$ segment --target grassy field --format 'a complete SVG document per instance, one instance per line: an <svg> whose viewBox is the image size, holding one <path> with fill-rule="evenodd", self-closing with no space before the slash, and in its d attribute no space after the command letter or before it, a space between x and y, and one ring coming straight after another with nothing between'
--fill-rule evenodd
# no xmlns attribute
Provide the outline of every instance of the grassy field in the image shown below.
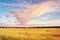
<svg viewBox="0 0 60 40"><path fill-rule="evenodd" d="M60 40L60 28L0 28L0 40Z"/></svg>

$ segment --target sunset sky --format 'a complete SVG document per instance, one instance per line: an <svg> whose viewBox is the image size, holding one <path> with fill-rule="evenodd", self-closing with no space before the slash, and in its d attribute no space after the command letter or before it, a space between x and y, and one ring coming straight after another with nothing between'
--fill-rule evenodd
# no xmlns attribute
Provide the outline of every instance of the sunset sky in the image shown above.
<svg viewBox="0 0 60 40"><path fill-rule="evenodd" d="M15 14L13 14L13 11L16 10L26 10L27 14L28 12L29 14L28 18L32 18L26 23L29 24L58 24L59 23L60 25L60 0L0 0L0 25L1 23L10 24L19 24L18 20L16 18ZM36 9L36 7L37 7L37 8ZM31 13L31 11L32 11L32 12ZM36 13L36 14L35 15L35 13Z"/></svg>

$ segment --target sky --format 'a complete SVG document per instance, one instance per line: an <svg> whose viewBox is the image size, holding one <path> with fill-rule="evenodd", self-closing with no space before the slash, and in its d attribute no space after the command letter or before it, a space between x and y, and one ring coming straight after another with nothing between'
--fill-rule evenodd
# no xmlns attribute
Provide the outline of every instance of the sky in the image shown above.
<svg viewBox="0 0 60 40"><path fill-rule="evenodd" d="M26 10L29 14L29 11L35 7L37 7L39 5L40 8L38 10L38 8L34 10L33 11L32 13L36 12L34 11L36 10L40 11L38 13L37 11L38 15L36 14L37 16L34 18L33 18L26 23L29 24L50 24L54 23L52 24L59 23L60 23L59 19L60 21L60 7L59 3L60 5L59 0L0 0L0 23L7 24L19 24L19 23L15 15L14 13L13 15L13 11L16 10ZM34 17L32 16L30 15L30 17ZM42 15L40 15L41 12ZM35 15L34 13L33 15ZM20 22L20 24L21 24L21 23Z"/></svg>

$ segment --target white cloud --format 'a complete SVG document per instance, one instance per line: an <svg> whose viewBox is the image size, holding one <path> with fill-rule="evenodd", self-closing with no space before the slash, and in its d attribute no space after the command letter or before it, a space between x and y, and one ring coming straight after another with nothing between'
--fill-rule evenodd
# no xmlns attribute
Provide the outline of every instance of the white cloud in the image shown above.
<svg viewBox="0 0 60 40"><path fill-rule="evenodd" d="M0 23L11 24L18 24L17 20L13 17L5 18L7 17L3 17L1 18L0 19Z"/></svg>
<svg viewBox="0 0 60 40"><path fill-rule="evenodd" d="M27 23L28 24L51 24L54 23L52 24L59 23L60 23L60 19L53 19L55 20L44 21L32 20Z"/></svg>

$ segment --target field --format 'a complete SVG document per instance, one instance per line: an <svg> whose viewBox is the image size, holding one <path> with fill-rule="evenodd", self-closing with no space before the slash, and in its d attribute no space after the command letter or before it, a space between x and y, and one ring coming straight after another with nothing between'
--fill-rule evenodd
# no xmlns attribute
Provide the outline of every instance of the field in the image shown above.
<svg viewBox="0 0 60 40"><path fill-rule="evenodd" d="M0 40L60 40L60 28L0 28Z"/></svg>

